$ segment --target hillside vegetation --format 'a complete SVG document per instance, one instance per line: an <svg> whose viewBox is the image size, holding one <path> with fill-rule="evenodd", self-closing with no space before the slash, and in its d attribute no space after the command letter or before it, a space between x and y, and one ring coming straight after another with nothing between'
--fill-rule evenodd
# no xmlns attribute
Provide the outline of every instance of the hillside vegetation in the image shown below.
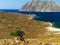
<svg viewBox="0 0 60 45"><path fill-rule="evenodd" d="M21 29L26 33L25 37L27 38L28 37L36 37L40 34L45 34L47 30L43 27L48 26L49 26L49 24L45 22L32 20L29 19L30 15L27 15L15 13L10 13L0 12L0 38L13 38L10 36L10 32L16 31L17 29Z"/></svg>
<svg viewBox="0 0 60 45"><path fill-rule="evenodd" d="M17 40L13 39L16 37L10 35L11 32L15 32L18 28L19 31L21 29L24 33L25 31L25 35L24 38L26 42L28 45L60 45L60 32L58 31L51 31L46 29L45 27L51 26L49 22L38 21L30 19L31 16L32 18L32 15L28 14L30 15L21 14L17 13L12 13L0 12L0 45L15 45L19 44L20 45L25 45L25 41L24 43L23 41L22 43L21 39L20 41L19 39ZM18 43L15 42L18 41ZM35 16L33 16L33 17L34 17Z"/></svg>

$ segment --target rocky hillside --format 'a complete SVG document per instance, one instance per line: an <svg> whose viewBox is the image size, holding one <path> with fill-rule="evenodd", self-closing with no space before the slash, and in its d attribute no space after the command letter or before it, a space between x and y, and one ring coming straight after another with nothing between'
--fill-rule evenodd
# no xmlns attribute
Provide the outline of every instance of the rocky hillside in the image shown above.
<svg viewBox="0 0 60 45"><path fill-rule="evenodd" d="M32 0L32 1L25 4L21 9L23 11L32 11L45 12L60 12L60 5L56 4L55 2L51 1L39 0Z"/></svg>
<svg viewBox="0 0 60 45"><path fill-rule="evenodd" d="M29 15L20 14L16 13L6 13L0 12L0 38L11 38L10 33L11 32L16 31L18 29L22 29L26 34L26 36L24 37L36 37L40 34L45 34L47 30L43 27L49 26L49 23L44 22L40 21L37 21L29 19L31 16ZM28 35L29 35L30 36L28 36Z"/></svg>
<svg viewBox="0 0 60 45"><path fill-rule="evenodd" d="M27 45L60 45L60 32L58 31L50 31L45 28L45 27L52 26L48 23L50 22L46 22L31 20L30 17L32 17L32 14L31 16L29 15L22 14L16 13L10 13L0 12L0 45L19 45L17 44L22 45L26 44L18 39L18 40L13 39L15 38L11 36L10 37L10 32L13 32L17 30L18 29L20 29L25 32L25 39L27 42L27 44L25 45L29 44ZM35 16L33 16L33 17L34 17Z"/></svg>

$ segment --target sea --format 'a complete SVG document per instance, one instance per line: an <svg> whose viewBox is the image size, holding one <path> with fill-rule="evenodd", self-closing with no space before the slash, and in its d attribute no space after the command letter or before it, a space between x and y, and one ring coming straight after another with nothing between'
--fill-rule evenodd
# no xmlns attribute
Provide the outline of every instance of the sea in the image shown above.
<svg viewBox="0 0 60 45"><path fill-rule="evenodd" d="M17 9L0 9L0 12L11 12L15 13L28 14L35 14L37 16L32 19L34 20L47 22L51 22L52 23L52 27L59 28L60 28L60 12L34 12L30 11L32 12L24 11L20 11Z"/></svg>

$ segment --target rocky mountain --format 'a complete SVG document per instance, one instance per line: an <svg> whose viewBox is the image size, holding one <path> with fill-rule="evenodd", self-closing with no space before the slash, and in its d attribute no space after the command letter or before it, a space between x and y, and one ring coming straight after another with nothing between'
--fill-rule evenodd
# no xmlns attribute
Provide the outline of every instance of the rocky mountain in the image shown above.
<svg viewBox="0 0 60 45"><path fill-rule="evenodd" d="M23 6L21 9L23 11L32 11L45 12L60 12L60 5L59 5L56 3L52 1L46 0L32 0L32 1L27 3L24 5Z"/></svg>

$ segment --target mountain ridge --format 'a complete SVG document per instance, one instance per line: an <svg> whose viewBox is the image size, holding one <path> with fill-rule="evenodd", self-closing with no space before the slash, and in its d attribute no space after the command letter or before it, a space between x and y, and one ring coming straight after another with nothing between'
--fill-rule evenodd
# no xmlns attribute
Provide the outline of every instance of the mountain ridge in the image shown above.
<svg viewBox="0 0 60 45"><path fill-rule="evenodd" d="M21 9L23 11L31 11L44 12L59 12L60 10L60 5L59 5L56 3L52 1L48 1L40 0L32 0L32 1L27 3L24 5L23 6Z"/></svg>

